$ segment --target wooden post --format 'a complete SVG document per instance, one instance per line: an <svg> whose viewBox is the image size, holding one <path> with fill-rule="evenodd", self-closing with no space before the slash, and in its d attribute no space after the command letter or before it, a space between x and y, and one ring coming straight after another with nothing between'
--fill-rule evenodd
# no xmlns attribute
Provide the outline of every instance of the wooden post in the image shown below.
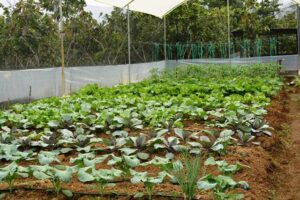
<svg viewBox="0 0 300 200"><path fill-rule="evenodd" d="M32 90L32 86L30 86L29 89L29 102L31 102Z"/></svg>

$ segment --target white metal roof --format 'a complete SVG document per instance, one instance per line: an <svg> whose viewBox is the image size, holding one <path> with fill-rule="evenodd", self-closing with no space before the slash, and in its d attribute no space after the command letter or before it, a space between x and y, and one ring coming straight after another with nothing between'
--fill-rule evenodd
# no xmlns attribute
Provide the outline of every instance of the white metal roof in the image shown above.
<svg viewBox="0 0 300 200"><path fill-rule="evenodd" d="M128 6L129 10L140 12L156 16L157 17L162 18L169 13L182 4L188 0L94 0L97 1L97 2L121 8L124 8Z"/></svg>

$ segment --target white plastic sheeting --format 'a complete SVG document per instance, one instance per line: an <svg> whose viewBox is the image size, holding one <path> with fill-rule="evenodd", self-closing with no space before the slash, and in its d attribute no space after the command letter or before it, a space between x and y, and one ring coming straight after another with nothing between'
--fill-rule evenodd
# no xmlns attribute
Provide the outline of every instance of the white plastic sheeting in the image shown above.
<svg viewBox="0 0 300 200"><path fill-rule="evenodd" d="M157 17L162 18L166 15L185 2L187 1L185 0L94 0L96 1L104 4L113 6L121 8L128 6L129 10L140 12L152 15Z"/></svg>
<svg viewBox="0 0 300 200"><path fill-rule="evenodd" d="M0 71L0 102L13 101L26 101L31 99L35 99L54 96L59 95L59 88L58 81L60 75L58 69L52 68L50 69L29 70L7 71Z"/></svg>
<svg viewBox="0 0 300 200"><path fill-rule="evenodd" d="M71 93L77 91L85 85L95 83L102 87L109 87L121 84L125 84L129 82L128 77L128 65L115 65L111 66L102 66L80 67L66 68L66 93ZM130 75L132 83L141 81L150 76L151 70L156 69L161 70L165 69L165 60L160 62L149 63L137 64L131 64L131 73Z"/></svg>
<svg viewBox="0 0 300 200"><path fill-rule="evenodd" d="M24 102L31 100L57 96L61 95L61 68L51 68L49 69L5 71L0 71L0 102L12 102L17 101ZM128 65L113 65L111 66L101 66L79 67L66 68L65 72L66 78L66 83L65 94L77 91L87 84L97 84L103 87L111 87L120 84L124 84L128 83ZM165 61L160 62L146 63L131 65L131 76L132 82L138 82L148 77L149 77L151 70L156 69L163 70L165 67Z"/></svg>

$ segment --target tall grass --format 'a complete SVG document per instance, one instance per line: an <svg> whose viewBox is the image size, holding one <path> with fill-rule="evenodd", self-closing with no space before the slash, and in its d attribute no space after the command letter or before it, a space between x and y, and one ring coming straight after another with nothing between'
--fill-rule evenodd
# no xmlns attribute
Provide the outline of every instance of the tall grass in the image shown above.
<svg viewBox="0 0 300 200"><path fill-rule="evenodd" d="M178 161L173 163L173 168L168 170L175 180L179 185L183 194L184 194L184 199L187 200L192 200L195 196L196 191L197 187L197 183L199 175L199 173L202 167L201 164L201 157L198 155L194 156L188 153L189 152L184 152Z"/></svg>

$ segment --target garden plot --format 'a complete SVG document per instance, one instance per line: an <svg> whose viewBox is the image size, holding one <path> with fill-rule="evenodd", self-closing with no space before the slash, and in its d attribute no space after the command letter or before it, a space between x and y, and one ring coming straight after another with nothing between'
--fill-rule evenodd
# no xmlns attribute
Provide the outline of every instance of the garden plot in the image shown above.
<svg viewBox="0 0 300 200"><path fill-rule="evenodd" d="M257 148L261 143L260 137L271 137L273 130L264 119L267 112L266 108L271 102L271 98L277 95L283 85L281 78L277 74L279 66L273 64L236 67L207 66L181 67L172 71L158 72L154 71L151 78L140 83L108 88L100 88L95 85L87 86L77 93L66 97L45 99L24 105L18 104L7 110L0 111L0 157L1 161L0 178L4 198L16 198L18 190L31 190L46 194L40 199L55 195L47 193L51 189L57 196L76 199L88 196L123 198L176 199L201 199L242 199L251 187L245 180L237 178L236 174L247 170L249 166L242 164L240 160L224 159L234 153L233 148L246 149Z"/></svg>

